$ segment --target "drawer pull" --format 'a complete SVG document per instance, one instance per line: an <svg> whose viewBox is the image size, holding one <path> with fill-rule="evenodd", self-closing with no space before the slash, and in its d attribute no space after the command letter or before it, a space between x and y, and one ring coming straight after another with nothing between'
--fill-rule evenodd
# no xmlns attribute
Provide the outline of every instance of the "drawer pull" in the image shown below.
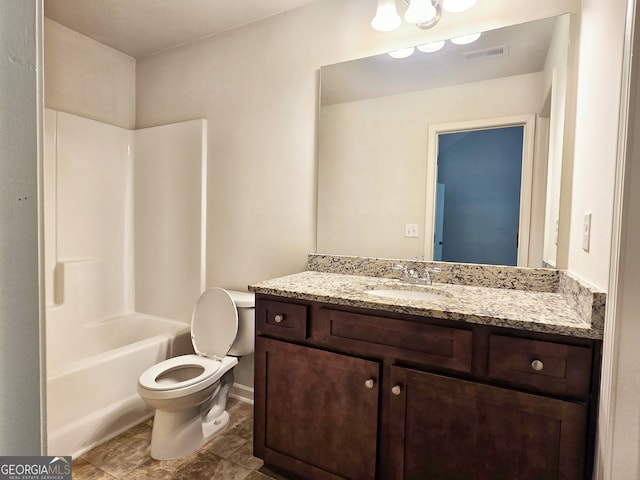
<svg viewBox="0 0 640 480"><path fill-rule="evenodd" d="M277 323L281 323L284 319L284 315L282 314L276 314L274 317L274 321Z"/></svg>
<svg viewBox="0 0 640 480"><path fill-rule="evenodd" d="M402 391L402 387L399 385L395 385L391 390L392 394L397 396L401 394Z"/></svg>
<svg viewBox="0 0 640 480"><path fill-rule="evenodd" d="M544 367L543 361L535 359L531 364L531 367L536 371L542 371Z"/></svg>
<svg viewBox="0 0 640 480"><path fill-rule="evenodd" d="M365 381L365 384L366 388L371 389L374 387L375 383L374 379L370 378Z"/></svg>

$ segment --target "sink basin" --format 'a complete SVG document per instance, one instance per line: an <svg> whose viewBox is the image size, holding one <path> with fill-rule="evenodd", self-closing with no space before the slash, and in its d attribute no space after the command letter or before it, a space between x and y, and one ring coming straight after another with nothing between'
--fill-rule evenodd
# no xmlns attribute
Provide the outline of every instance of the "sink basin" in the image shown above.
<svg viewBox="0 0 640 480"><path fill-rule="evenodd" d="M435 301L446 299L446 295L436 293L429 291L403 290L397 289L374 289L365 291L366 294L387 298L391 298L407 300L412 300Z"/></svg>

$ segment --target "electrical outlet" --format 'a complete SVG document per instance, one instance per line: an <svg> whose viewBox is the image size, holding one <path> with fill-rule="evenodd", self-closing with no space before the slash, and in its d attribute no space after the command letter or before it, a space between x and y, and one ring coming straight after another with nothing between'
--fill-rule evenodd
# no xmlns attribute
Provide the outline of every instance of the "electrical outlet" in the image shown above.
<svg viewBox="0 0 640 480"><path fill-rule="evenodd" d="M405 227L405 237L411 238L415 238L419 237L419 225L417 224L406 224Z"/></svg>
<svg viewBox="0 0 640 480"><path fill-rule="evenodd" d="M584 251L589 252L590 244L591 219L592 215L593 214L589 213L584 215L583 224L583 243L582 247Z"/></svg>

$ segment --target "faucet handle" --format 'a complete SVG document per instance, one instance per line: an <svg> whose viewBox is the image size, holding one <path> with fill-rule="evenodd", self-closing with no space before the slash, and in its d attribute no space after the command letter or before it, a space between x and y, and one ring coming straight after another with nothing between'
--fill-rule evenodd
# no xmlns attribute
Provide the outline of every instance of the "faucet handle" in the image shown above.
<svg viewBox="0 0 640 480"><path fill-rule="evenodd" d="M425 284L430 285L431 285L432 281L432 279L430 273L434 273L441 272L441 268L437 267L431 267L425 266L423 275L422 279Z"/></svg>
<svg viewBox="0 0 640 480"><path fill-rule="evenodd" d="M394 270L399 270L402 272L401 277L402 279L406 279L410 277L410 273L407 267L403 265L398 264L393 267Z"/></svg>

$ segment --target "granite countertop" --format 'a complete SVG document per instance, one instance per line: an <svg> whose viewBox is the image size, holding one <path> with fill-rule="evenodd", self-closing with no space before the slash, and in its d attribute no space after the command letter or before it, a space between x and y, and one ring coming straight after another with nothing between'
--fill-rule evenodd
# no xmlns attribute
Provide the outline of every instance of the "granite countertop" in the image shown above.
<svg viewBox="0 0 640 480"><path fill-rule="evenodd" d="M356 307L457 321L513 328L530 331L597 339L601 339L603 333L600 325L593 325L559 293L475 286L433 282L431 286L403 283L396 279L347 274L307 271L260 282L250 286L249 290L262 294L347 306ZM395 289L429 291L446 297L433 301L379 297L364 292L373 289Z"/></svg>

